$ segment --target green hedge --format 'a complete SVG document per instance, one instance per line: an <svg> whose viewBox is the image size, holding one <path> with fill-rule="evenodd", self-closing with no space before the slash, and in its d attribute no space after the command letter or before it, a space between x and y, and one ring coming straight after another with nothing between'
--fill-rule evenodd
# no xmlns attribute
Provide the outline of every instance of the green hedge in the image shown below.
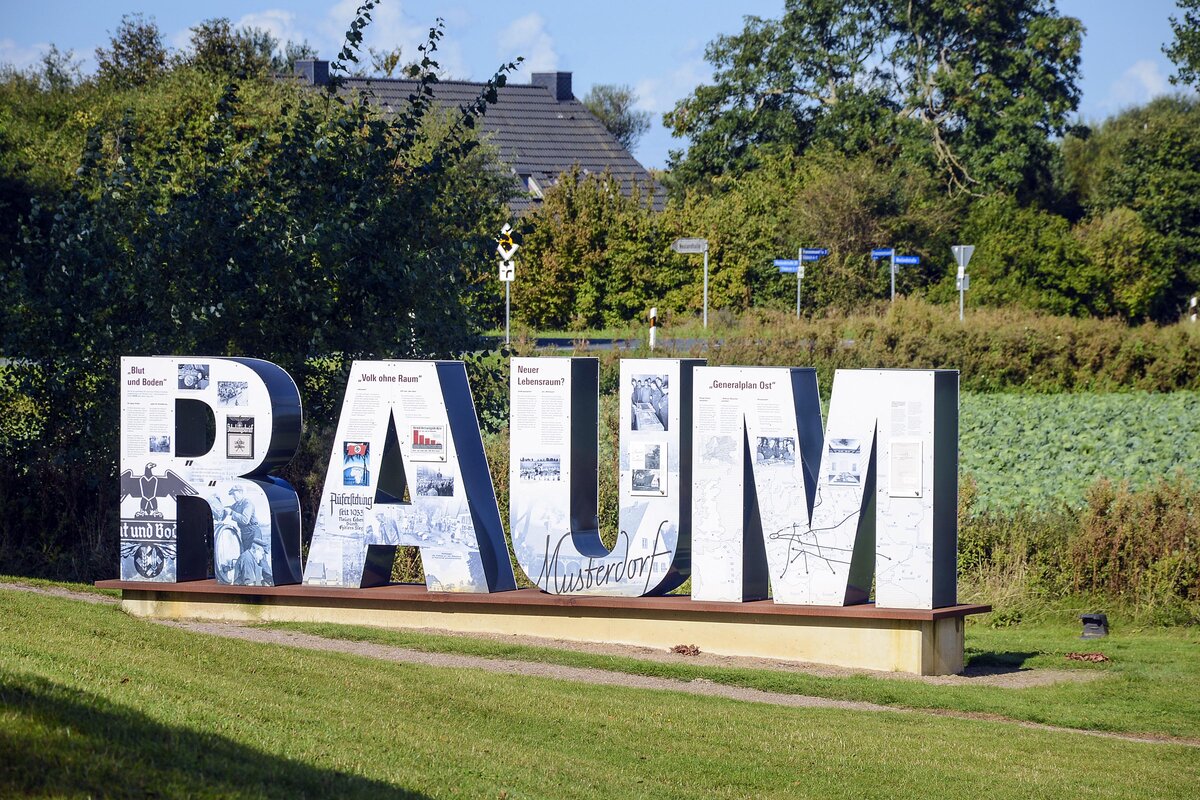
<svg viewBox="0 0 1200 800"><path fill-rule="evenodd" d="M940 368L960 370L963 391L1036 393L1200 390L1200 325L1184 321L1168 326L1146 325L1131 327L1118 321L1051 316L1017 309L968 309L965 321L959 322L957 310L913 298L898 298L894 304L878 304L857 315L797 319L794 314L758 310L743 314L736 322L725 323L721 315L711 314L712 326L703 338L686 338L677 343L671 317L661 321L659 354L707 358L710 364L811 366L817 368L824 393L837 368ZM650 355L643 345L627 351L578 352L599 357L605 370L604 385L614 385L619 358Z"/></svg>

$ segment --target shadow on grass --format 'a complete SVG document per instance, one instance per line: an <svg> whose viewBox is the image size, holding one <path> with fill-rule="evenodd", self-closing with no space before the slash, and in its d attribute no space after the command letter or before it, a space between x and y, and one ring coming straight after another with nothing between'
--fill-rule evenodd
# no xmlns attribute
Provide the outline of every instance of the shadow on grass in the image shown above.
<svg viewBox="0 0 1200 800"><path fill-rule="evenodd" d="M965 654L966 658L966 667L963 673L967 676L982 676L1002 674L1024 671L1031 668L1025 666L1025 662L1040 654L1036 652L1026 651L1006 651L1002 652L988 651L974 651L968 648Z"/></svg>
<svg viewBox="0 0 1200 800"><path fill-rule="evenodd" d="M423 798L420 794L377 781L334 770L324 769L267 754L225 737L168 726L97 696L71 690L36 677L0 674L0 796L59 795L110 797L257 797L280 798L324 797Z"/></svg>

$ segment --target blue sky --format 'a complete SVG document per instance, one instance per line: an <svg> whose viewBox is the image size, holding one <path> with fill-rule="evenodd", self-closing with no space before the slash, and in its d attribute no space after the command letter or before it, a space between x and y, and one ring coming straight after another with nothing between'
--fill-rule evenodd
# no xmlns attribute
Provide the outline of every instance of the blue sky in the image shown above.
<svg viewBox="0 0 1200 800"><path fill-rule="evenodd" d="M530 70L560 69L574 72L574 93L581 98L593 83L628 84L637 90L641 106L652 114L653 126L634 153L647 167L664 167L669 149L684 146L661 127L661 115L711 74L703 58L704 46L719 34L740 31L744 14L778 18L784 0L611 0L595 3L530 0L502 3L473 0L383 0L364 42L380 50L399 45L411 55L437 16L447 23L439 61L451 76L482 81L502 62L521 54L527 59L517 80L527 80ZM204 19L225 16L235 23L266 28L281 39L308 40L325 58L335 55L357 0L205 0L199 3L144 0L91 0L87 2L0 0L0 61L23 67L33 64L50 43L75 51L87 72L94 67L93 49L106 43L124 13L141 12L155 19L170 46L184 47L190 27ZM1168 17L1175 12L1175 0L1058 0L1060 12L1081 18L1087 29L1083 46L1080 117L1093 121L1175 89L1167 82L1173 67L1160 50L1171 38Z"/></svg>

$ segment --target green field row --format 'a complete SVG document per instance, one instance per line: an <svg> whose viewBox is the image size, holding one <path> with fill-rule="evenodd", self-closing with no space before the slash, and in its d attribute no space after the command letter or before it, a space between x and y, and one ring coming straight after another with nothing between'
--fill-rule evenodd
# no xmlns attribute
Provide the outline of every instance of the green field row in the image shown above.
<svg viewBox="0 0 1200 800"><path fill-rule="evenodd" d="M1200 392L1176 392L1164 394L1139 393L1024 395L963 393L961 400L960 427L960 470L978 481L980 507L997 511L1021 507L1039 509L1061 502L1082 506L1088 487L1100 478L1129 482L1132 488L1144 487L1181 469L1192 475L1200 474Z"/></svg>

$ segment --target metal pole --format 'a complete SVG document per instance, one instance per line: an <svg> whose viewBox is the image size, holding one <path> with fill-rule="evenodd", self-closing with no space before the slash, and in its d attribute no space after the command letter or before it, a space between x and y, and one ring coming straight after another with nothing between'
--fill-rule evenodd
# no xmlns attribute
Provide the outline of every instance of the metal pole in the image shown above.
<svg viewBox="0 0 1200 800"><path fill-rule="evenodd" d="M964 321L964 314L963 310L964 304L964 291L963 287L962 278L960 278L959 281L960 307L960 322Z"/></svg>
<svg viewBox="0 0 1200 800"><path fill-rule="evenodd" d="M894 248L891 251L890 260L891 282L891 302L894 303L895 295L895 282L896 274L895 253Z"/></svg>
<svg viewBox="0 0 1200 800"><path fill-rule="evenodd" d="M803 262L802 258L803 252L802 248L798 250L797 269L797 287L796 310L796 315L799 320L801 305L801 281L803 266Z"/></svg>
<svg viewBox="0 0 1200 800"><path fill-rule="evenodd" d="M510 293L511 281L505 281L506 293L506 334L505 341L506 345L511 344L510 333Z"/></svg>
<svg viewBox="0 0 1200 800"><path fill-rule="evenodd" d="M707 329L708 311L708 249L706 244L703 254L704 262L704 286L703 291L704 295L703 300L703 327Z"/></svg>

